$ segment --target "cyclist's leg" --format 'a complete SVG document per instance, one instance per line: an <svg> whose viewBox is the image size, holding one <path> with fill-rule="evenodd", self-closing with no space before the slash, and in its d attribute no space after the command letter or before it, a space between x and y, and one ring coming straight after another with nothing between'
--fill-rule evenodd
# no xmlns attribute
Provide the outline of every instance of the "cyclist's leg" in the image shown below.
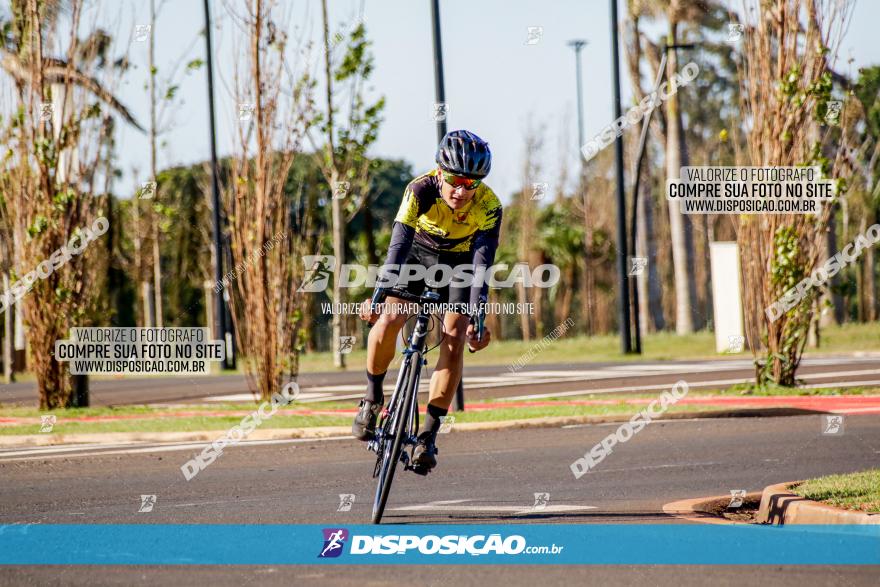
<svg viewBox="0 0 880 587"><path fill-rule="evenodd" d="M367 387L365 399L377 405L384 405L383 383L385 375L396 351L396 341L400 331L409 316L405 311L405 301L395 296L393 287L386 297L384 309L376 323L372 328L369 334L367 344L367 363L366 367ZM420 295L424 289L424 282L419 280L413 280L406 284L396 286L413 295ZM414 243L406 259L406 264L416 264L421 263L420 248Z"/></svg>
<svg viewBox="0 0 880 587"><path fill-rule="evenodd" d="M375 429L379 414L384 403L383 383L387 369L393 357L395 349L395 339L406 320L407 316L395 309L395 304L404 302L401 299L389 296L386 300L388 304L371 330L368 338L367 383L366 393L359 405L357 414L352 425L352 436L365 442L375 437Z"/></svg>
<svg viewBox="0 0 880 587"><path fill-rule="evenodd" d="M469 320L469 316L451 312L444 315L444 339L439 348L439 358L434 372L431 379L429 403L446 410L453 401L463 371L463 353L465 346L465 338Z"/></svg>
<svg viewBox="0 0 880 587"><path fill-rule="evenodd" d="M449 407L455 395L463 367L463 352L465 344L465 336L469 321L469 316L450 312L444 316L444 338L439 348L440 351L438 361L430 382L430 393L425 417L418 434L419 444L413 454L413 462L417 467L416 472L424 472L433 468L436 464L436 439L443 417L447 415Z"/></svg>
<svg viewBox="0 0 880 587"><path fill-rule="evenodd" d="M401 310L407 302L399 298L389 295L386 299L385 309L371 329L368 337L367 348L367 374L384 375L396 352L396 340L409 315ZM382 402L380 397L378 404Z"/></svg>

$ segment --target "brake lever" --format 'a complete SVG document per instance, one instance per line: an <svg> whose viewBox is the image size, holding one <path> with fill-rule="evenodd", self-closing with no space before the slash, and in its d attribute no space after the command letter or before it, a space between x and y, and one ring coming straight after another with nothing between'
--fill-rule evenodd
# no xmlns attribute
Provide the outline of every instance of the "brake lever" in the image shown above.
<svg viewBox="0 0 880 587"><path fill-rule="evenodd" d="M483 335L484 329L484 322L485 318L482 311L478 317L471 317L470 324L476 326L477 334L476 338L477 342L482 342ZM471 353L474 353L478 351L471 349L469 345L467 350Z"/></svg>

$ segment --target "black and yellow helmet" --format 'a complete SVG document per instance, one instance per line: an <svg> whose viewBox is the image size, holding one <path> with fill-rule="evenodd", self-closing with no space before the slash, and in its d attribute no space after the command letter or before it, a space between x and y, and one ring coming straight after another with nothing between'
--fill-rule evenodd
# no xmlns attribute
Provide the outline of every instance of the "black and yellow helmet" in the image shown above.
<svg viewBox="0 0 880 587"><path fill-rule="evenodd" d="M456 130L447 133L440 142L436 155L436 161L441 169L450 173L473 179L481 179L487 176L491 168L491 152L487 143L476 135L466 130Z"/></svg>

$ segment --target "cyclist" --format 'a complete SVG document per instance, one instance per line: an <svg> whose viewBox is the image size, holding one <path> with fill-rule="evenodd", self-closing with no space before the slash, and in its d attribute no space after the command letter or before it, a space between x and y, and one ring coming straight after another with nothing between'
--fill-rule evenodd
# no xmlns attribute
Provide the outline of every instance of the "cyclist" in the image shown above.
<svg viewBox="0 0 880 587"><path fill-rule="evenodd" d="M472 266L474 273L493 264L498 243L503 207L494 192L482 181L491 169L491 153L487 143L470 131L458 130L447 133L439 144L435 157L438 167L412 180L408 185L393 225L386 265L421 265L428 268L441 263L455 268L460 265ZM473 350L480 350L489 344L492 335L486 328L481 341L477 341L469 316L476 309L489 286L476 279L471 287L456 287L454 283L438 289L441 302L453 305L456 311L445 313L443 320L445 335L441 343L438 362L431 378L427 414L418 433L418 443L412 456L416 473L425 474L436 465L436 434L454 396L462 375L464 347L466 343ZM396 351L396 337L409 316L398 310L405 300L395 297L392 287L386 299L387 311L377 314L367 299L361 307L360 318L371 322L377 320L369 335L367 361L367 390L351 428L355 438L366 441L374 437L377 418L384 403L383 380ZM424 281L410 281L397 287L419 296L426 286Z"/></svg>

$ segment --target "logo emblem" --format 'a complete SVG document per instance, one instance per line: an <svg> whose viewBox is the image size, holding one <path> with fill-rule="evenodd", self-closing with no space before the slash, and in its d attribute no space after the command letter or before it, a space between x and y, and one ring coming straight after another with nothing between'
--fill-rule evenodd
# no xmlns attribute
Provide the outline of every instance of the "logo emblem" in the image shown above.
<svg viewBox="0 0 880 587"><path fill-rule="evenodd" d="M441 425L437 432L440 434L445 434L450 432L454 424L455 420L455 416L448 415L440 417Z"/></svg>
<svg viewBox="0 0 880 587"><path fill-rule="evenodd" d="M154 507L156 504L156 495L151 495L141 494L141 504L138 511L140 513L147 513L152 512Z"/></svg>
<svg viewBox="0 0 880 587"><path fill-rule="evenodd" d="M340 528L326 528L322 530L324 537L323 548L317 558L333 558L338 557L342 554L344 544L349 535L348 530Z"/></svg>
<svg viewBox="0 0 880 587"><path fill-rule="evenodd" d="M727 507L731 509L740 508L743 504L745 500L746 494L746 490L742 489L738 489L734 490L730 490L731 498L729 503Z"/></svg>
<svg viewBox="0 0 880 587"><path fill-rule="evenodd" d="M335 269L336 263L335 257L323 255L307 255L302 258L308 274L304 279L302 285L298 288L297 292L320 292L325 290L328 284L329 279Z"/></svg>
<svg viewBox="0 0 880 587"><path fill-rule="evenodd" d="M729 335L728 338L729 343L728 348L729 353L739 353L743 351L744 347L745 340L743 335Z"/></svg>
<svg viewBox="0 0 880 587"><path fill-rule="evenodd" d="M432 107L432 113L431 117L433 121L437 122L446 121L448 114L448 103L434 103Z"/></svg>
<svg viewBox="0 0 880 587"><path fill-rule="evenodd" d="M350 354L354 347L356 337L352 336L339 336L339 345L338 352L341 354Z"/></svg>
<svg viewBox="0 0 880 587"><path fill-rule="evenodd" d="M550 494L546 492L535 492L534 495L535 501L533 505L533 510L544 510L548 504L550 499Z"/></svg>
<svg viewBox="0 0 880 587"><path fill-rule="evenodd" d="M838 100L828 101L826 114L824 118L827 124L835 126L839 125L841 112L842 112L843 102Z"/></svg>
<svg viewBox="0 0 880 587"><path fill-rule="evenodd" d="M536 183L532 183L532 196L529 198L532 200L542 200L546 196L549 189L549 183L545 182L540 182Z"/></svg>
<svg viewBox="0 0 880 587"><path fill-rule="evenodd" d="M339 494L340 499L340 503L338 507L337 512L346 512L351 511L354 502L356 498L355 494Z"/></svg>
<svg viewBox="0 0 880 587"><path fill-rule="evenodd" d="M844 415L828 414L822 416L822 434L827 435L839 435L844 433Z"/></svg>
<svg viewBox="0 0 880 587"><path fill-rule="evenodd" d="M527 26L527 39L525 42L526 45L534 45L538 44L541 40L543 36L543 26Z"/></svg>
<svg viewBox="0 0 880 587"><path fill-rule="evenodd" d="M52 432L52 430L57 421L57 416L53 414L54 415L41 415L41 424L40 433L47 433Z"/></svg>
<svg viewBox="0 0 880 587"><path fill-rule="evenodd" d="M728 23L728 36L725 42L731 43L735 43L739 41L743 36L745 31L744 24L740 23Z"/></svg>
<svg viewBox="0 0 880 587"><path fill-rule="evenodd" d="M648 259L645 257L630 257L631 265L629 275L631 276L635 276L643 274L644 270L647 265Z"/></svg>

